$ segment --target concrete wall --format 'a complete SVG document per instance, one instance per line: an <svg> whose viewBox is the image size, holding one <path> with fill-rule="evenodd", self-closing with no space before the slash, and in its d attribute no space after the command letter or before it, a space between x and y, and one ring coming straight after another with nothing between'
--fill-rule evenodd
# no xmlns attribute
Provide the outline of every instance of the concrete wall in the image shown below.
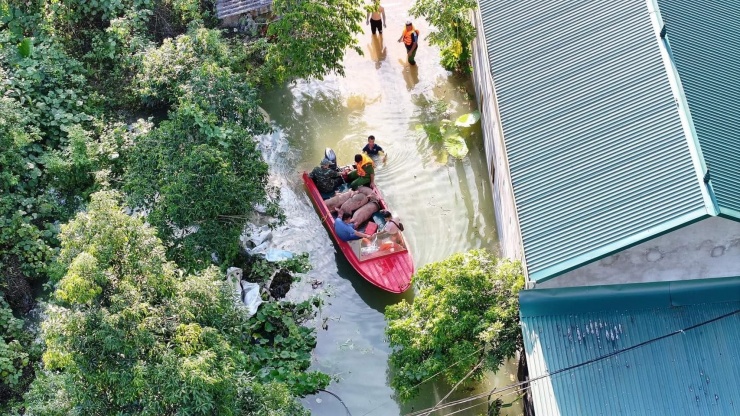
<svg viewBox="0 0 740 416"><path fill-rule="evenodd" d="M717 217L711 217L640 244L537 285L537 288L545 288L664 281L740 276L740 222Z"/></svg>
<svg viewBox="0 0 740 416"><path fill-rule="evenodd" d="M473 74L478 104L481 114L482 129L489 172L489 177L493 184L494 207L500 244L501 255L510 258L524 261L521 237L515 203L507 161L504 141L499 119L497 101L486 48L485 35L482 30L480 11L477 8L472 20L478 31L478 35L473 43Z"/></svg>

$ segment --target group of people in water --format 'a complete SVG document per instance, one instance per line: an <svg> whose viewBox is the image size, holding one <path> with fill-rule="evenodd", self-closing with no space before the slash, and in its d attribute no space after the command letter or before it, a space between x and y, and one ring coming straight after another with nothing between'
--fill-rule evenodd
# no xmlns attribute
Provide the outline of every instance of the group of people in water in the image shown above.
<svg viewBox="0 0 740 416"><path fill-rule="evenodd" d="M415 29L411 21L407 20L401 36L398 40L399 43L403 42L407 52L407 60L410 65L416 65L415 56L418 48L419 30ZM370 24L372 36L378 33L382 37L383 28L387 27L385 11L379 0L374 0L372 4L368 7L366 19L366 24Z"/></svg>
<svg viewBox="0 0 740 416"><path fill-rule="evenodd" d="M387 156L383 148L375 143L375 137L370 135L366 144L360 153L356 154L354 158L355 163L353 170L348 167L341 169L335 165L334 161L324 158L318 167L314 168L309 174L329 209L338 213L334 223L336 235L343 241L350 241L364 238L369 239L380 233L390 236L392 241L401 244L399 223L393 219L392 214L386 210L380 211L382 229L374 229L375 227L366 227L365 231L372 228L372 232L359 231L357 227L372 218L379 209L377 197L374 193L375 183L375 164L372 158L382 154L384 163ZM350 189L343 193L338 191L347 183Z"/></svg>

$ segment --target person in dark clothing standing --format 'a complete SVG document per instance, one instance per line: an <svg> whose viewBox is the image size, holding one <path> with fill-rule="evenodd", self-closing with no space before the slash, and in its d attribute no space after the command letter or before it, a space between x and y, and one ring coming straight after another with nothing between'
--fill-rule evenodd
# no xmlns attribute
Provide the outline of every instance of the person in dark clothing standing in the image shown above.
<svg viewBox="0 0 740 416"><path fill-rule="evenodd" d="M373 134L368 137L368 143L363 147L362 152L363 152L370 156L376 156L382 152L383 154L383 162L386 162L387 155L383 148L375 143L375 138Z"/></svg>

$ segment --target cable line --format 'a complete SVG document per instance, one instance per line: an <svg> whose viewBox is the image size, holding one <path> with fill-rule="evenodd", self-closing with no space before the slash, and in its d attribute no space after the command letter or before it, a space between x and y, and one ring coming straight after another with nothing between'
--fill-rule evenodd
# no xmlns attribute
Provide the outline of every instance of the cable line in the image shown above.
<svg viewBox="0 0 740 416"><path fill-rule="evenodd" d="M440 410L452 406L465 403L482 398L495 392L502 392L511 390L517 387L526 386L523 388L515 391L514 393L526 390L530 388L532 382L557 375L561 373L591 364L644 346L667 338L672 337L720 320L736 315L740 313L739 309L703 322L654 338L642 342L584 362L576 364L524 381L522 381L508 385L501 389L495 388L489 392L485 393L481 393L443 405L417 411L404 415L407 416L418 416L426 413L428 415L433 410ZM524 385L530 384L529 387ZM507 395L512 394L510 391Z"/></svg>

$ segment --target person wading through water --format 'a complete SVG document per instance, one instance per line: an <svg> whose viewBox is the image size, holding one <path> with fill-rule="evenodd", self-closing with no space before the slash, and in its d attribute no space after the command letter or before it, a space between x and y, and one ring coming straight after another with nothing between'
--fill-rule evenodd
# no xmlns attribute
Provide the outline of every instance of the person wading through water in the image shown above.
<svg viewBox="0 0 740 416"><path fill-rule="evenodd" d="M366 24L370 24L372 35L376 35L376 30L381 36L383 31L383 27L387 27L386 24L386 17L384 9L380 4L380 0L374 0L372 4L367 7L367 13Z"/></svg>
<svg viewBox="0 0 740 416"><path fill-rule="evenodd" d="M398 40L398 42L403 42L406 48L407 52L408 63L411 65L416 65L415 59L415 55L418 48L418 42L419 30L414 29L413 25L411 21L406 21L406 25L403 32L401 36Z"/></svg>

